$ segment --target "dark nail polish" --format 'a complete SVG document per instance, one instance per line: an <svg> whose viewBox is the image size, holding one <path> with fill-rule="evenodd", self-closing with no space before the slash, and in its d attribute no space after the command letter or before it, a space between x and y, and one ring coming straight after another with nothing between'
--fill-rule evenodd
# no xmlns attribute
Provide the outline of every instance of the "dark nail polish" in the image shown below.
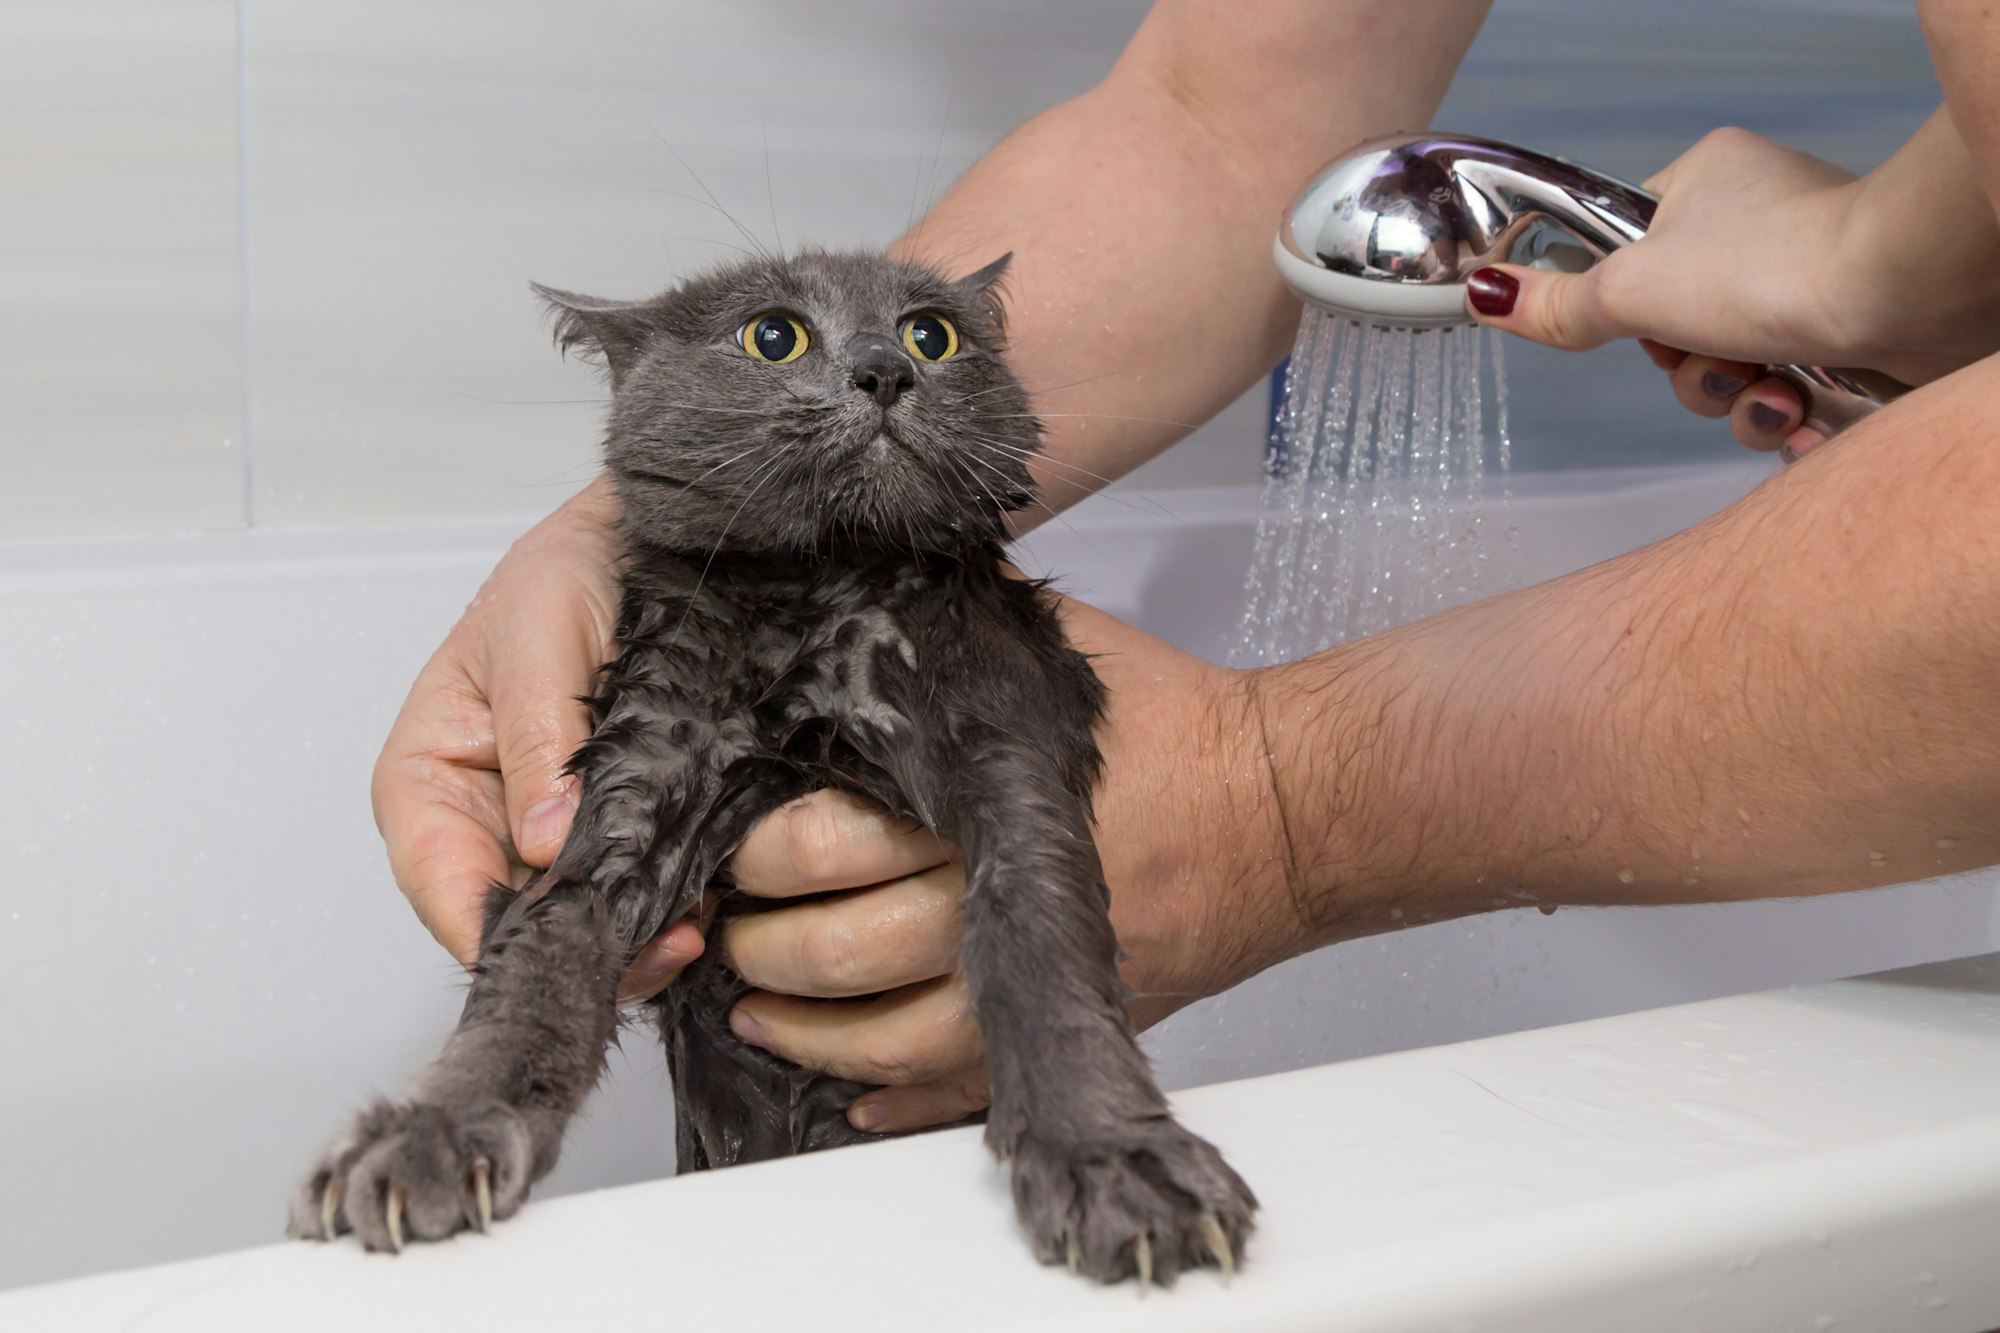
<svg viewBox="0 0 2000 1333"><path fill-rule="evenodd" d="M1714 397L1721 399L1730 399L1747 387L1747 381L1741 377L1721 371L1710 371L1704 375L1702 385L1705 392Z"/></svg>
<svg viewBox="0 0 2000 1333"><path fill-rule="evenodd" d="M1752 404L1749 410L1749 422L1756 430L1769 434L1783 430L1789 424L1789 414L1760 401Z"/></svg>
<svg viewBox="0 0 2000 1333"><path fill-rule="evenodd" d="M1518 280L1506 273L1490 267L1476 270L1468 277L1470 303L1479 314L1491 317L1503 317L1512 312L1519 290Z"/></svg>

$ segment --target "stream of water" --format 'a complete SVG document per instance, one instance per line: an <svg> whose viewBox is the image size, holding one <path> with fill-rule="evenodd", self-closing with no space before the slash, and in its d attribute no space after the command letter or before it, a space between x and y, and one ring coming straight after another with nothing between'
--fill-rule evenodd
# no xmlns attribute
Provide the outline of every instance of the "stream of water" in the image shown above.
<svg viewBox="0 0 2000 1333"><path fill-rule="evenodd" d="M1393 329L1359 323L1307 307L1289 365L1233 663L1246 667L1290 660L1502 590L1511 583L1511 533L1505 498L1510 449L1501 336L1474 325L1432 330ZM1488 466L1498 474L1499 494L1488 494Z"/></svg>

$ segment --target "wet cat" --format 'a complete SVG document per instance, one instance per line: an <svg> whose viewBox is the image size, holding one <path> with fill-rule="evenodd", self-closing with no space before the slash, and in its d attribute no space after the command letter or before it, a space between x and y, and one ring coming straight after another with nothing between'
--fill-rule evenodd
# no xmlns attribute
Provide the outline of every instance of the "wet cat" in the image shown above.
<svg viewBox="0 0 2000 1333"><path fill-rule="evenodd" d="M538 288L556 312L558 342L601 358L613 387L606 460L618 487L628 554L615 653L594 699L596 731L574 758L581 804L558 861L520 893L494 890L484 943L458 1029L403 1101L375 1103L327 1150L291 1204L293 1233L322 1239L352 1229L371 1250L442 1237L510 1215L555 1161L565 1125L596 1081L616 1025L615 985L635 946L710 900L732 911L724 858L766 812L815 788L839 787L915 817L962 847L965 865L963 965L992 1071L986 1143L1010 1165L1017 1212L1037 1256L1099 1278L1169 1281L1183 1267L1231 1263L1252 1227L1254 1197L1217 1151L1172 1121L1126 1018L1090 812L1105 691L1085 658L1065 643L1048 592L1001 570L1005 514L1032 502L1027 463L1040 444L1027 396L1002 359L1001 260L961 280L876 255L814 252L748 259L648 300L624 304ZM655 1002L673 1073L681 1169L732 1164L869 1139L843 1116L864 1086L797 1067L735 1038L726 1017L745 987L712 949Z"/></svg>

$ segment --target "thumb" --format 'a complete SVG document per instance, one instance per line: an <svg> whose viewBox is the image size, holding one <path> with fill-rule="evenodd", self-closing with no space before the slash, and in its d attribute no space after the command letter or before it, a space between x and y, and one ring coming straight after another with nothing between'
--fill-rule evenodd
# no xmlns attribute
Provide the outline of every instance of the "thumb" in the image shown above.
<svg viewBox="0 0 2000 1333"><path fill-rule="evenodd" d="M589 692L599 666L584 625L566 634L558 617L539 623L512 623L508 628L509 648L492 655L491 708L509 826L517 855L530 866L546 867L553 861L568 831L576 807L577 785L565 770L570 758L590 733L590 716L579 697Z"/></svg>
<svg viewBox="0 0 2000 1333"><path fill-rule="evenodd" d="M1481 323L1548 346L1569 350L1588 350L1629 334L1610 317L1602 298L1601 265L1576 274L1534 269L1517 264L1487 266L1474 271L1468 279L1467 305Z"/></svg>

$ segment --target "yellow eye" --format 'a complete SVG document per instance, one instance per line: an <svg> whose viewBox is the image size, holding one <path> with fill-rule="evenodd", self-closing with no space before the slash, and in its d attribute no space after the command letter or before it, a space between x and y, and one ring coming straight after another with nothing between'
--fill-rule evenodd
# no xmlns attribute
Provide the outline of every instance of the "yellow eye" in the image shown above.
<svg viewBox="0 0 2000 1333"><path fill-rule="evenodd" d="M907 350L921 362L938 362L949 358L957 352L959 345L956 329L948 319L938 314L921 314L905 320L901 328L902 341Z"/></svg>
<svg viewBox="0 0 2000 1333"><path fill-rule="evenodd" d="M739 331L738 339L745 351L753 358L775 364L788 363L803 355L810 345L810 338L805 327L798 319L780 312L770 312L750 320Z"/></svg>

